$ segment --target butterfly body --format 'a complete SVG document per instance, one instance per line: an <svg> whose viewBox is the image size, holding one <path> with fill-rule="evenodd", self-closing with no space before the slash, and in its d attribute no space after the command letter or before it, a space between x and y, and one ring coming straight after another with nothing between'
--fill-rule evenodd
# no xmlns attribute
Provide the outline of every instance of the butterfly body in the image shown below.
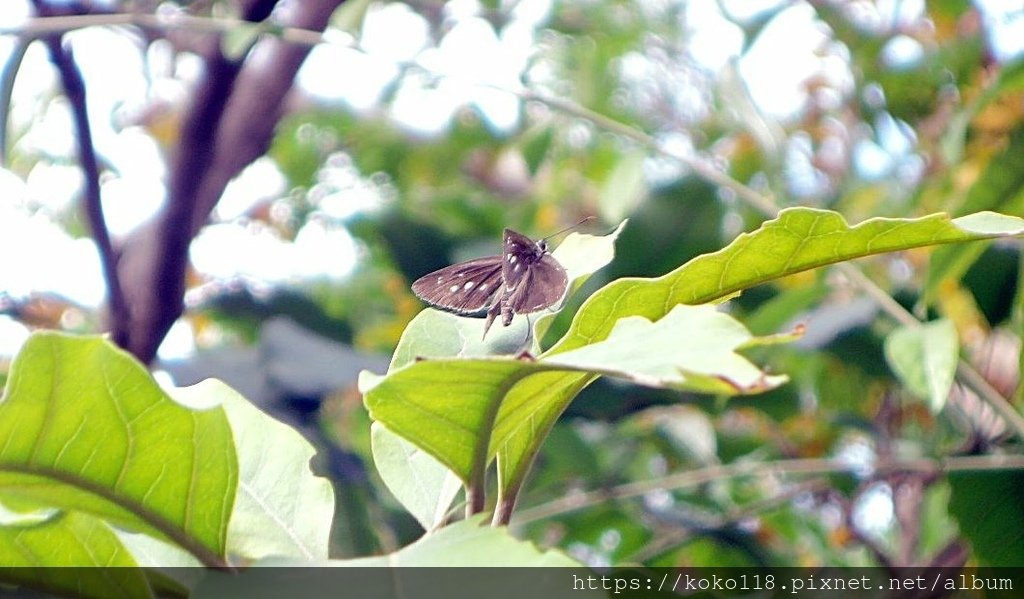
<svg viewBox="0 0 1024 599"><path fill-rule="evenodd" d="M435 307L463 315L474 315L486 311L485 336L494 320L500 315L504 326L509 326L515 314L526 314L546 309L558 303L563 297L568 286L567 272L550 253L544 240L535 242L528 237L510 229L505 229L503 237L503 251L501 255L479 258L446 267L422 277L413 283L412 289L419 298Z"/></svg>

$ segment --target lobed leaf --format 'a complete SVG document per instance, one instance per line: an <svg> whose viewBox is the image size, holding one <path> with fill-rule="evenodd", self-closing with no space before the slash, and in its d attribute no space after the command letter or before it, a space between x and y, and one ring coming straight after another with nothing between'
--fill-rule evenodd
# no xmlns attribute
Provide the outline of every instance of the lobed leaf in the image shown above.
<svg viewBox="0 0 1024 599"><path fill-rule="evenodd" d="M173 401L135 360L100 337L75 338L50 332L33 334L13 362L4 396L0 402L0 503L45 506L89 514L127 529L145 532L181 545L208 564L222 561L227 553L226 537L238 478L238 465L227 416L221 408L190 409Z"/></svg>

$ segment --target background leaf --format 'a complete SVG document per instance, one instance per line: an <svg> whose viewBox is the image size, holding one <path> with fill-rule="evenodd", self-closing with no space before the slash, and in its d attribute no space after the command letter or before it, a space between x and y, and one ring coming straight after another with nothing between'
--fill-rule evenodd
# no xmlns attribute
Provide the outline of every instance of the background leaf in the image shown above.
<svg viewBox="0 0 1024 599"><path fill-rule="evenodd" d="M1024 471L990 471L950 473L949 480L951 491L949 510L959 524L962 533L970 542L982 565L1010 567L1024 563L1024 505L1020 500L1024 492Z"/></svg>
<svg viewBox="0 0 1024 599"><path fill-rule="evenodd" d="M373 422L371 429L372 451L377 469L388 488L399 501L417 520L424 529L429 531L443 522L450 506L461 488L460 480L447 468L432 457L401 437L389 431L380 422Z"/></svg>
<svg viewBox="0 0 1024 599"><path fill-rule="evenodd" d="M220 381L210 379L190 387L171 390L174 399L199 398L205 403L214 403L223 407L230 423L239 462L238 489L228 531L228 550L252 560L270 556L294 557L301 559L325 559L328 554L329 529L323 525L334 515L334 495L329 480L313 475L308 464L316 452L311 444L294 429L267 416L232 389Z"/></svg>
<svg viewBox="0 0 1024 599"><path fill-rule="evenodd" d="M901 327L893 331L885 340L885 355L890 365L909 390L926 399L933 412L939 412L944 405L954 381L959 355L959 345L956 330L952 320L940 319L920 326Z"/></svg>

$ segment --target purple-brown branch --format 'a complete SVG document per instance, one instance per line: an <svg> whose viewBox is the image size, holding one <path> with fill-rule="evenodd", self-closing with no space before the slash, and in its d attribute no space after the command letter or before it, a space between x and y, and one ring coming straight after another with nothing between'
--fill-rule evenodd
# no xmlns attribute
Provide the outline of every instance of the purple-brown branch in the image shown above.
<svg viewBox="0 0 1024 599"><path fill-rule="evenodd" d="M308 47L292 45L273 38L260 41L261 62L232 62L221 53L218 39L212 39L204 53L205 73L197 88L182 125L180 141L172 160L167 202L164 210L154 222L127 240L118 264L123 279L135 283L125 289L130 313L129 318L115 325L125 328L127 341L125 347L143 362L151 362L168 329L182 313L190 242L207 221L228 182L268 149L296 73L309 51ZM292 3L288 25L322 31L342 0ZM242 18L256 22L268 18L277 0L250 0L242 3Z"/></svg>
<svg viewBox="0 0 1024 599"><path fill-rule="evenodd" d="M108 292L108 319L112 325L114 341L123 346L127 341L126 334L114 324L127 321L129 313L119 275L115 250L106 224L101 202L100 174L87 113L85 84L70 47L62 43L62 35L54 34L43 38L51 60L58 71L64 92L71 106L76 135L80 166L83 172L85 183L84 212L99 253ZM33 0L34 8L40 16L53 16L56 10L43 0Z"/></svg>

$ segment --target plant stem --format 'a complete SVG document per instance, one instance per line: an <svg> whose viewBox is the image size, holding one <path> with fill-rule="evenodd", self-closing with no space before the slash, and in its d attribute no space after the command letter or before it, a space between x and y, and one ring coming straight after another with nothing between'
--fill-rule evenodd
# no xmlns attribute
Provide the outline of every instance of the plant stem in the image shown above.
<svg viewBox="0 0 1024 599"><path fill-rule="evenodd" d="M816 475L859 472L862 467L842 461L830 459L795 459L770 462L739 462L696 469L651 479L629 483L608 488L573 494L520 511L513 521L517 526L590 507L608 500L636 498L658 490L679 490L713 481L748 476L762 476L792 474L797 475ZM950 472L982 470L1024 469L1024 455L985 455L981 456L964 456L934 459L925 458L888 461L874 464L871 468L874 472Z"/></svg>

